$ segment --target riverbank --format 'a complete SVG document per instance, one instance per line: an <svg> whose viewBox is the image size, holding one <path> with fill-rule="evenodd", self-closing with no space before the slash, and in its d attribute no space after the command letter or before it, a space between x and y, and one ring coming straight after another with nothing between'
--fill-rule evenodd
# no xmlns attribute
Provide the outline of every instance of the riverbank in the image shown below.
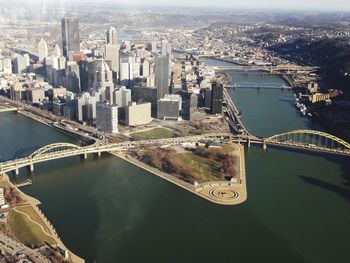
<svg viewBox="0 0 350 263"><path fill-rule="evenodd" d="M41 203L39 200L24 193L14 184L12 183L7 174L3 174L2 179L4 179L6 183L11 188L18 192L22 199L24 200L25 204L21 204L20 206L15 206L10 208L10 212L12 208L16 212L24 215L28 217L34 224L39 226L44 234L48 236L53 239L57 246L61 249L65 250L66 252L64 257L69 260L73 263L84 263L85 261L81 258L68 249L61 240L52 224L49 221L42 211L38 208ZM34 219L30 217L27 214L17 210L18 207L29 207L33 210L35 214L34 218L37 218L37 220L32 220Z"/></svg>

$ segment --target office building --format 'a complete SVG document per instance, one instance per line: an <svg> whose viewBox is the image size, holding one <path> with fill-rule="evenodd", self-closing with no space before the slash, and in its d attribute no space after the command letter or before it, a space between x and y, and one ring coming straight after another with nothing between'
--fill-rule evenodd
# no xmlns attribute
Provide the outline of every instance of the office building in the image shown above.
<svg viewBox="0 0 350 263"><path fill-rule="evenodd" d="M209 87L205 89L204 96L204 107L207 109L211 109L212 97L212 89L213 88Z"/></svg>
<svg viewBox="0 0 350 263"><path fill-rule="evenodd" d="M119 57L120 63L119 68L120 74L119 78L120 80L120 84L127 87L132 87L134 83L133 84L135 73L136 73L140 71L139 67L141 66L137 65L136 64L136 59L134 54L127 52L120 52L120 59Z"/></svg>
<svg viewBox="0 0 350 263"><path fill-rule="evenodd" d="M66 88L70 91L75 93L79 93L83 90L81 90L80 71L79 66L76 62L67 62L66 73L65 72L66 78L65 77L66 84Z"/></svg>
<svg viewBox="0 0 350 263"><path fill-rule="evenodd" d="M43 39L41 39L38 45L38 49L39 61L42 62L44 61L47 56L48 58L48 47L47 42Z"/></svg>
<svg viewBox="0 0 350 263"><path fill-rule="evenodd" d="M22 83L15 83L10 86L10 97L12 100L16 100L20 101L25 99L25 93L26 89L23 87Z"/></svg>
<svg viewBox="0 0 350 263"><path fill-rule="evenodd" d="M221 114L222 112L223 94L223 85L217 82L213 82L212 84L211 103L211 114Z"/></svg>
<svg viewBox="0 0 350 263"><path fill-rule="evenodd" d="M147 49L148 51L153 53L157 52L157 47L158 43L153 41L154 42L148 42L146 47L146 51Z"/></svg>
<svg viewBox="0 0 350 263"><path fill-rule="evenodd" d="M157 103L157 118L162 119L170 119L181 120L180 113L181 108L182 110L182 100L180 95L166 95L165 97L158 100Z"/></svg>
<svg viewBox="0 0 350 263"><path fill-rule="evenodd" d="M59 57L61 57L62 56L60 47L56 44L52 53L52 56Z"/></svg>
<svg viewBox="0 0 350 263"><path fill-rule="evenodd" d="M24 55L17 54L16 59L15 57L14 63L15 73L19 74L20 73L25 73L29 72L30 62L30 58L28 54L24 54Z"/></svg>
<svg viewBox="0 0 350 263"><path fill-rule="evenodd" d="M52 108L53 114L57 115L58 116L64 116L64 108L66 107L66 103L64 99L59 98L55 98L52 103Z"/></svg>
<svg viewBox="0 0 350 263"><path fill-rule="evenodd" d="M139 104L133 103L127 107L126 110L126 125L130 126L134 126L145 125L151 122L152 121L151 114L151 103L145 103Z"/></svg>
<svg viewBox="0 0 350 263"><path fill-rule="evenodd" d="M118 106L119 107L127 107L130 103L132 101L131 98L131 90L126 88L127 87L123 86L115 89L114 88L113 95L113 104Z"/></svg>
<svg viewBox="0 0 350 263"><path fill-rule="evenodd" d="M65 88L61 86L59 87L51 88L47 90L47 94L49 99L52 100L55 98L62 97L64 97L65 96L67 92L66 88Z"/></svg>
<svg viewBox="0 0 350 263"><path fill-rule="evenodd" d="M96 118L96 98L92 96L88 93L82 93L84 94L80 94L80 96L75 99L76 111L76 117L77 121L82 122L86 122L90 124L93 124Z"/></svg>
<svg viewBox="0 0 350 263"><path fill-rule="evenodd" d="M118 133L118 106L107 104L109 103L103 102L97 102L96 105L96 126L99 130L111 133Z"/></svg>
<svg viewBox="0 0 350 263"><path fill-rule="evenodd" d="M162 40L161 43L161 56L165 56L169 55L171 58L171 44L166 40Z"/></svg>
<svg viewBox="0 0 350 263"><path fill-rule="evenodd" d="M106 39L106 43L109 45L118 45L118 39L117 32L116 28L112 27L111 27L107 30Z"/></svg>
<svg viewBox="0 0 350 263"><path fill-rule="evenodd" d="M12 63L10 58L6 58L0 57L0 72L7 74L12 74Z"/></svg>
<svg viewBox="0 0 350 263"><path fill-rule="evenodd" d="M170 73L171 75L170 66L170 62L169 64L170 59L169 55L164 56L160 56L158 55L155 60L155 83L157 90L157 99L162 99L165 95L169 94L170 80Z"/></svg>
<svg viewBox="0 0 350 263"><path fill-rule="evenodd" d="M103 59L94 59L96 60L84 61L79 61L79 67L81 83L81 89L84 91L99 91L100 89L104 89L108 86L113 86L113 74L107 62Z"/></svg>
<svg viewBox="0 0 350 263"><path fill-rule="evenodd" d="M78 19L64 18L61 20L62 38L62 42L63 56L68 60L69 60L70 54L75 52L80 51L80 44L79 27L79 23Z"/></svg>
<svg viewBox="0 0 350 263"><path fill-rule="evenodd" d="M43 88L39 87L40 88L28 89L26 90L27 96L27 101L30 101L32 103L40 103L44 101L45 97L45 93Z"/></svg>
<svg viewBox="0 0 350 263"><path fill-rule="evenodd" d="M111 68L111 69L116 75L114 78L116 84L116 82L118 75L117 75L119 71L119 46L117 45L108 44L105 46L104 53L104 58L105 60L110 62Z"/></svg>

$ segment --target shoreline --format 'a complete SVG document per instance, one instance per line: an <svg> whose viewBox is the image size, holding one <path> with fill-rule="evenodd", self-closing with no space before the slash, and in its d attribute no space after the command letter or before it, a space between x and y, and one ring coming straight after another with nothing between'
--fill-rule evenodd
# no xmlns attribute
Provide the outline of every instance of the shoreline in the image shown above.
<svg viewBox="0 0 350 263"><path fill-rule="evenodd" d="M36 198L29 195L28 195L20 190L16 185L12 183L8 175L5 172L3 177L6 181L8 183L9 187L13 187L24 199L28 204L27 205L33 208L36 213L40 218L45 225L45 226L49 231L50 232L45 234L50 234L50 237L54 239L57 245L68 252L69 258L73 263L85 263L84 259L75 254L65 246L54 227L50 222L43 212L40 210L39 206L42 202ZM16 210L16 207L11 208Z"/></svg>

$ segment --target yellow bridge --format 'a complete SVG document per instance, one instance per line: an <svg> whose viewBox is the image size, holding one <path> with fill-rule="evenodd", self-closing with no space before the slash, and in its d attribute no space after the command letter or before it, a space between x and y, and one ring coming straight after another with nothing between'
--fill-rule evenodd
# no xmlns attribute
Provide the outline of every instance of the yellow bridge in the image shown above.
<svg viewBox="0 0 350 263"><path fill-rule="evenodd" d="M258 144L263 145L263 149L267 149L267 145L271 145L297 149L350 156L350 144L347 142L335 136L323 132L311 130L296 130L272 136L268 138L261 138L251 135L235 135L227 133L216 133L196 136L182 137L166 139L135 141L102 145L97 145L82 147L73 144L65 143L56 143L45 146L37 150L27 157L11 160L0 163L0 175L10 171L14 171L18 174L20 168L29 167L31 171L34 171L34 164L74 156L82 156L86 159L88 154L96 154L99 156L104 152L118 152L125 151L142 147L155 145L159 146L164 145L177 145L187 143L194 143L203 140L227 140L235 142L251 144Z"/></svg>

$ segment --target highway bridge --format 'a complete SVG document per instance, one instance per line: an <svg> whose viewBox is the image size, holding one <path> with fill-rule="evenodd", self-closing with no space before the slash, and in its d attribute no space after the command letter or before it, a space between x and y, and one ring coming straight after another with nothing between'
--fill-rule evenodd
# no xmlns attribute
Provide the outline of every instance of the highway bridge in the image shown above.
<svg viewBox="0 0 350 263"><path fill-rule="evenodd" d="M242 71L242 73L246 73L250 71L262 71L269 72L275 74L308 74L314 72L315 72L319 69L317 67L301 66L280 65L276 66L265 66L251 65L247 66L237 65L233 65L231 66L220 66L214 67L215 69L220 70L235 70Z"/></svg>
<svg viewBox="0 0 350 263"><path fill-rule="evenodd" d="M295 130L288 132L279 134L266 138L260 138L249 134L241 135L243 134L234 135L230 133L217 133L194 136L152 140L134 141L102 145L97 145L82 147L73 144L65 143L56 143L45 146L37 150L27 157L10 160L0 163L0 175L10 171L14 171L19 175L19 169L25 167L29 167L31 171L34 171L34 164L64 158L80 155L86 159L89 154L96 154L99 156L103 153L120 152L150 146L155 146L176 145L211 140L226 140L238 143L256 144L262 145L265 151L268 145L318 152L334 154L350 156L350 144L335 136L323 132L310 130Z"/></svg>
<svg viewBox="0 0 350 263"><path fill-rule="evenodd" d="M202 140L228 139L231 138L231 134L227 133L213 133L215 134L210 134L195 136L183 137L167 139L148 140L140 141L131 141L119 143L100 145L95 144L90 146L82 147L73 144L65 143L56 143L45 146L37 150L27 157L10 160L0 163L0 174L15 170L17 175L20 168L29 167L31 171L34 171L34 164L53 160L75 156L82 156L86 159L88 154L96 154L99 156L105 152L120 152L142 147L155 145L159 146L166 145L174 145L198 142Z"/></svg>
<svg viewBox="0 0 350 263"><path fill-rule="evenodd" d="M241 88L252 89L259 89L257 90L264 89L271 89L288 90L292 90L293 88L289 86L283 85L279 86L265 85L241 85L233 84L235 85L227 86L226 87L226 88L231 89Z"/></svg>

